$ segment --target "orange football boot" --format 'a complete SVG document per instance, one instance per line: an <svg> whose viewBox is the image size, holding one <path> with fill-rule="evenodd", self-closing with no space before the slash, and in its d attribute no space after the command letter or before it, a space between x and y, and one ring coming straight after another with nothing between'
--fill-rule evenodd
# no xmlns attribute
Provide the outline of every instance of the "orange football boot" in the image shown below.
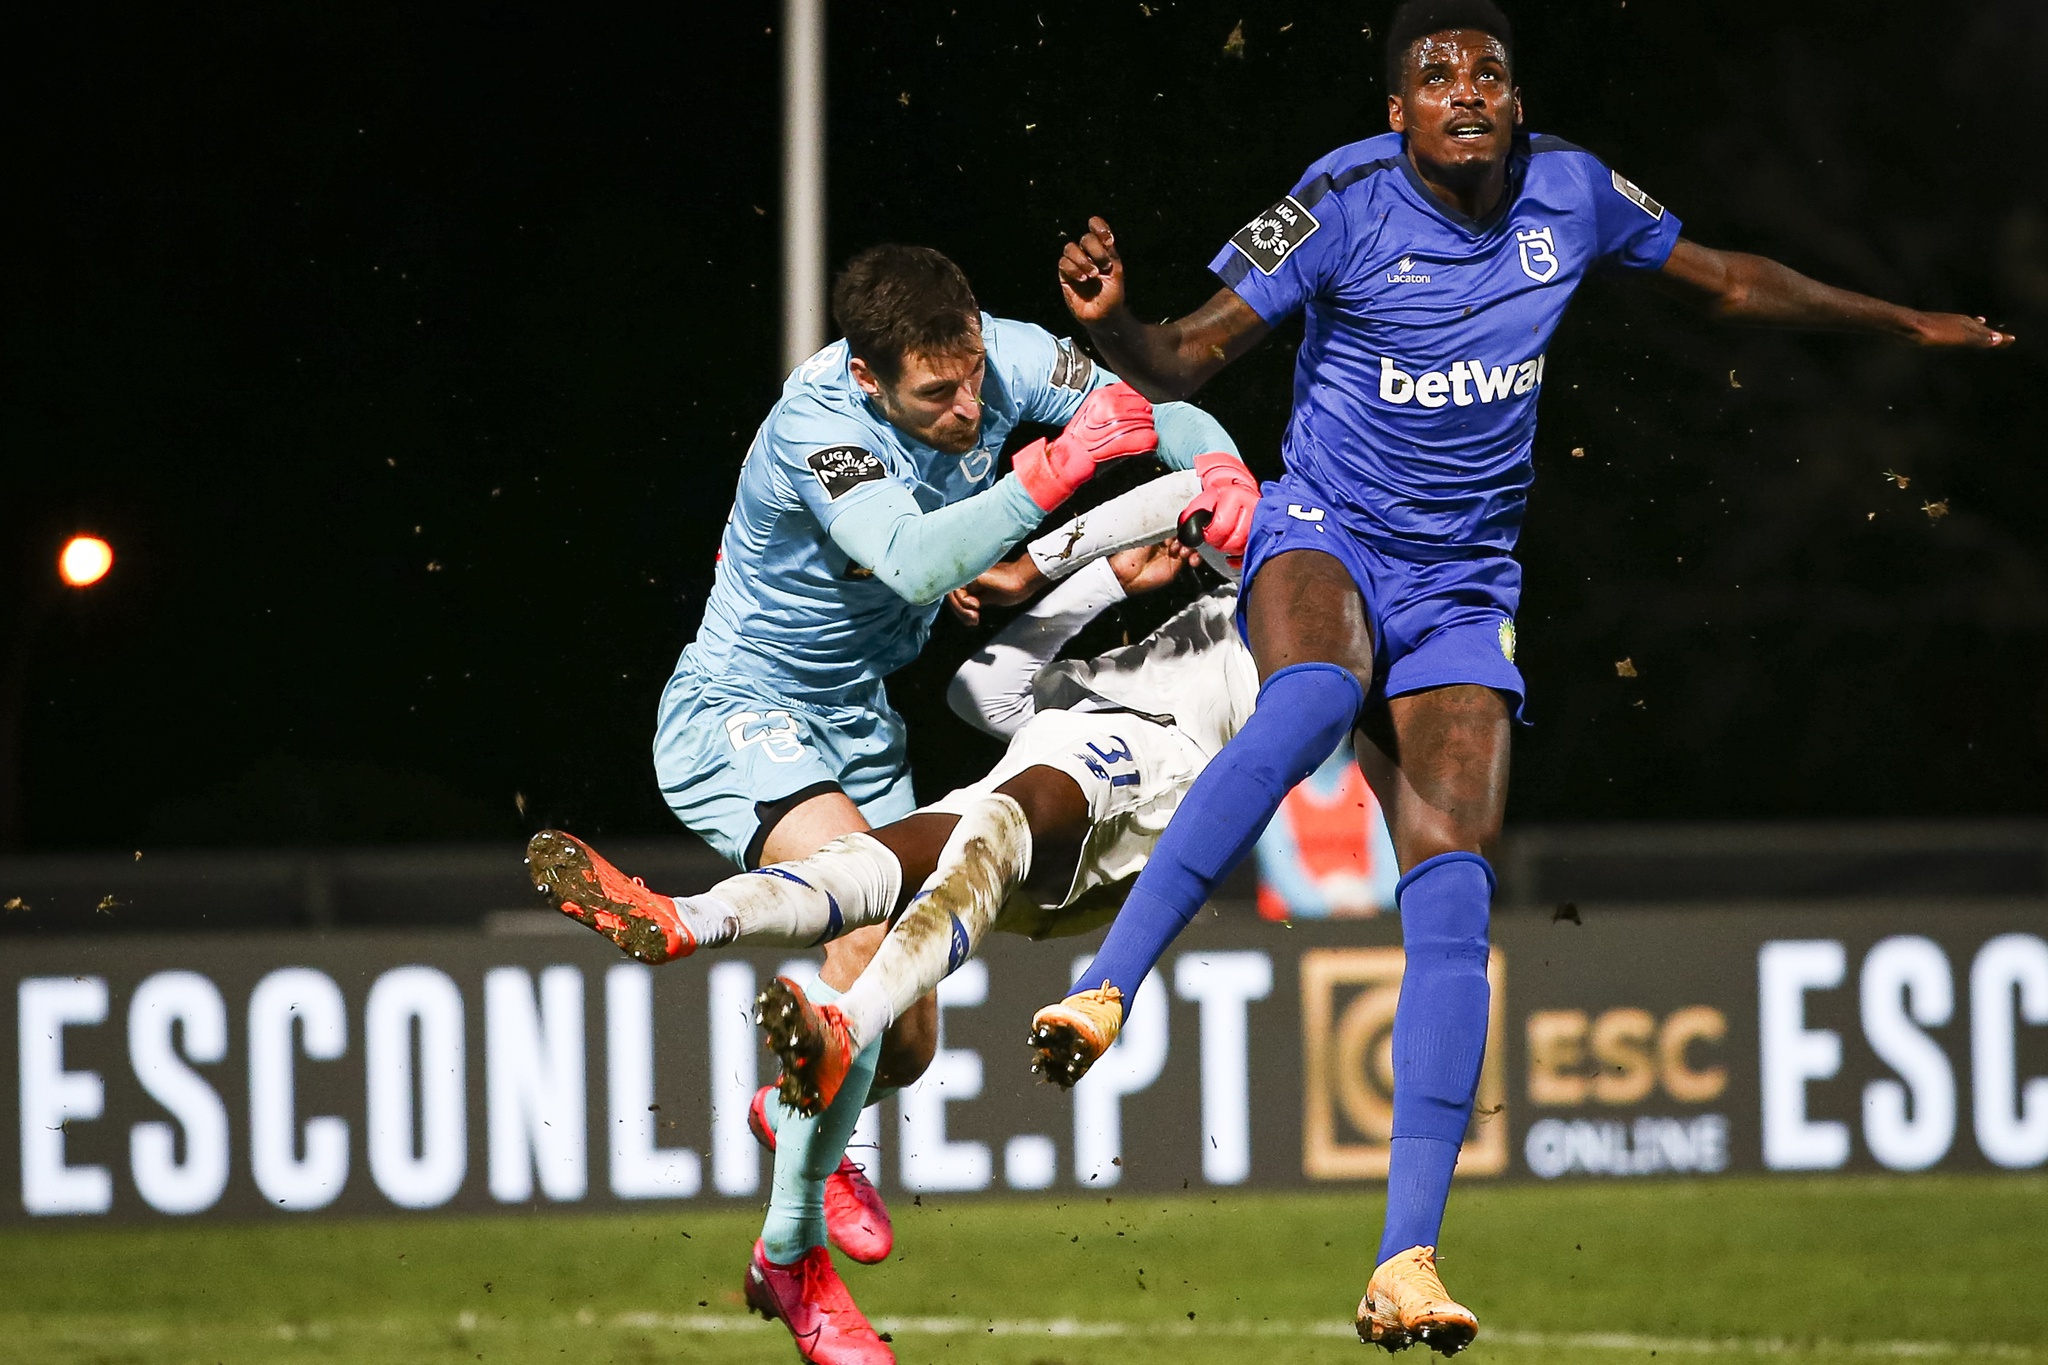
<svg viewBox="0 0 2048 1365"><path fill-rule="evenodd" d="M1418 1245L1390 1257L1375 1270L1357 1310L1356 1325L1361 1340L1393 1352L1418 1342L1448 1358L1471 1344L1478 1331L1476 1315L1450 1297L1436 1271L1434 1247Z"/></svg>
<svg viewBox="0 0 2048 1365"><path fill-rule="evenodd" d="M779 1058L782 1068L776 1087L785 1105L806 1116L820 1113L836 1099L855 1055L843 1015L834 1005L813 1006L798 985L787 977L775 977L757 997L755 1021L762 1029L766 1045Z"/></svg>
<svg viewBox="0 0 2048 1365"><path fill-rule="evenodd" d="M1027 1043L1033 1050L1032 1072L1065 1088L1071 1088L1115 1041L1124 1022L1121 990L1105 980L1101 987L1074 992L1060 1002L1040 1009L1034 1016Z"/></svg>
<svg viewBox="0 0 2048 1365"><path fill-rule="evenodd" d="M604 935L632 957L657 965L692 954L697 945L671 898L650 891L640 877L629 878L580 840L562 831L546 830L535 835L528 843L526 860L533 885L562 911Z"/></svg>

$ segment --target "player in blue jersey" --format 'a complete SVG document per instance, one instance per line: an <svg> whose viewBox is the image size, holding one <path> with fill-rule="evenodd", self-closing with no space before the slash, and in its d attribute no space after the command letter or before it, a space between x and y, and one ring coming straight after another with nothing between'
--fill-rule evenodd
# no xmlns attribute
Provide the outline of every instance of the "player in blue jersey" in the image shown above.
<svg viewBox="0 0 2048 1365"><path fill-rule="evenodd" d="M1207 484L1246 478L1230 438L1211 417L1183 403L1153 404L1041 328L984 314L959 268L933 249L883 245L858 254L833 284L832 313L845 336L794 370L744 461L702 623L662 696L653 756L662 793L681 821L744 869L804 859L835 840L851 849L844 861L882 900L894 897L902 871L890 850L862 833L914 810L902 720L888 703L882 679L919 654L945 593L974 581L1107 461L1153 451L1173 469L1198 468ZM747 1275L748 1303L789 1326L804 1359L824 1365L867 1365L892 1359L833 1270L825 1237L861 1261L883 1260L892 1245L886 1209L843 1152L872 1087L909 1084L930 1060L936 1013L929 997L856 1057L834 1101L817 1114L797 1114L765 1088L754 1100L754 1131L774 1152L775 1174L766 1222ZM622 932L621 945L653 962L688 951L674 932L650 931L667 899L624 876L575 838L547 831L528 847L534 882L585 923ZM879 925L840 935L836 909L826 932L805 943L826 950L819 1003L851 985L884 938ZM1064 428L1014 452L1011 473L998 470L1006 440L1024 422Z"/></svg>
<svg viewBox="0 0 2048 1365"><path fill-rule="evenodd" d="M1240 621L1263 681L1256 715L1193 785L1077 991L1035 1020L1036 1066L1069 1084L1110 1044L1143 976L1217 883L1250 849L1285 794L1356 728L1359 756L1393 827L1407 968L1393 1031L1395 1089L1387 1218L1377 1264L1356 1317L1360 1336L1395 1350L1418 1340L1449 1355L1474 1338L1477 1319L1443 1289L1433 1258L1453 1167L1470 1120L1488 1018L1488 917L1494 878L1483 854L1499 832L1507 784L1509 737L1524 697L1513 649L1521 570L1511 557L1532 473L1530 450L1548 343L1575 288L1594 269L1652 281L1727 321L1876 333L1929 347L1996 348L2013 340L1974 317L1925 313L1819 284L1763 257L1711 250L1681 238L1678 218L1588 151L1523 129L1507 21L1490 0L1413 0L1396 13L1387 40L1390 133L1342 148L1312 165L1289 194L1246 225L1211 263L1224 287L1188 317L1148 326L1126 308L1124 271L1106 222L1065 248L1059 267L1070 308L1120 374L1153 399L1185 397L1296 311L1306 314L1281 480L1264 486L1246 552Z"/></svg>

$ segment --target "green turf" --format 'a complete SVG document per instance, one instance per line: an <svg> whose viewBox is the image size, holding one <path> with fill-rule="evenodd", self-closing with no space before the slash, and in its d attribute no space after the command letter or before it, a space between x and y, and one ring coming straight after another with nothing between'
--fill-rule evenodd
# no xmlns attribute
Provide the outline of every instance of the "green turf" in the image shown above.
<svg viewBox="0 0 2048 1365"><path fill-rule="evenodd" d="M754 1219L739 1214L671 1213L644 1217L544 1217L133 1229L38 1229L0 1234L0 1358L16 1362L501 1362L782 1361L795 1359L782 1333L743 1315L736 1288ZM1931 1177L1905 1180L1761 1180L1460 1190L1447 1232L1446 1280L1481 1315L1484 1335L1464 1360L1517 1362L1770 1356L1801 1361L1850 1361L1896 1355L2048 1361L2048 1178ZM1380 1219L1376 1200L1332 1195L898 1204L899 1261L848 1275L870 1313L895 1320L900 1360L1045 1365L1371 1360L1345 1333ZM1044 1330L1058 1318L1078 1324L1065 1336Z"/></svg>

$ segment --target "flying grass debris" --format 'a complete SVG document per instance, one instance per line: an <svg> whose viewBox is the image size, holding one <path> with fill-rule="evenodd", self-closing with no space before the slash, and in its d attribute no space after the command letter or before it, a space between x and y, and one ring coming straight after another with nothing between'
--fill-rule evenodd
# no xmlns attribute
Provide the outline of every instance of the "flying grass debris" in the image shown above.
<svg viewBox="0 0 2048 1365"><path fill-rule="evenodd" d="M1885 480L1894 484L1898 489L1903 490L1909 487L1911 480L1910 476L1887 470L1883 476Z"/></svg>
<svg viewBox="0 0 2048 1365"><path fill-rule="evenodd" d="M1639 676L1638 670L1634 664L1631 657L1626 657L1614 663L1615 670L1617 677L1628 678L1635 678Z"/></svg>
<svg viewBox="0 0 2048 1365"><path fill-rule="evenodd" d="M1241 58L1245 57L1246 45L1242 20L1240 20L1231 31L1222 48L1223 54L1228 57Z"/></svg>
<svg viewBox="0 0 2048 1365"><path fill-rule="evenodd" d="M1944 499L1938 501L1924 502L1921 509L1928 517L1931 522L1937 522L1949 514L1948 500Z"/></svg>

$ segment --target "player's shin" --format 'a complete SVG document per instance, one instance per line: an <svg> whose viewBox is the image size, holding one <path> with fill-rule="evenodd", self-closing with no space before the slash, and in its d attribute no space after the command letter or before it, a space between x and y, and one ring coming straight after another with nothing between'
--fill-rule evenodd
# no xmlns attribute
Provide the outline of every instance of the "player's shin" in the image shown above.
<svg viewBox="0 0 2048 1365"><path fill-rule="evenodd" d="M1022 807L1013 798L996 792L981 799L962 815L942 849L933 872L883 942L875 956L838 1003L854 1047L863 1048L878 1039L889 1026L975 951L1009 894L1030 874L1032 835Z"/></svg>
<svg viewBox="0 0 2048 1365"><path fill-rule="evenodd" d="M1488 923L1494 876L1486 860L1470 852L1451 852L1421 862L1402 879L1397 890L1406 958L1392 1038L1395 1083L1387 1217L1378 1259L1383 1261L1414 1246L1436 1246L1452 1174L1471 1115L1484 1053L1489 1016Z"/></svg>
<svg viewBox="0 0 2048 1365"><path fill-rule="evenodd" d="M765 1255L774 1263L786 1265L799 1260L809 1249L826 1244L824 1203L827 1178L838 1168L868 1095L881 1047L878 1041L859 1049L832 1103L813 1116L785 1110L775 1125L776 1142L769 1208L762 1234ZM836 1001L837 993L820 981L806 993L820 1005Z"/></svg>
<svg viewBox="0 0 2048 1365"><path fill-rule="evenodd" d="M1261 687L1254 715L1194 782L1129 895L1100 950L1077 984L1091 988L1106 980L1120 991L1126 1012L1139 984L1217 885L1249 852L1290 790L1329 757L1352 726L1365 697L1352 673L1332 664L1307 663L1277 670Z"/></svg>
<svg viewBox="0 0 2048 1365"><path fill-rule="evenodd" d="M814 947L859 927L885 922L900 893L903 871L895 855L882 843L866 833L851 833L829 842L808 858L766 867L724 880L698 896L677 899L677 906L704 946Z"/></svg>

